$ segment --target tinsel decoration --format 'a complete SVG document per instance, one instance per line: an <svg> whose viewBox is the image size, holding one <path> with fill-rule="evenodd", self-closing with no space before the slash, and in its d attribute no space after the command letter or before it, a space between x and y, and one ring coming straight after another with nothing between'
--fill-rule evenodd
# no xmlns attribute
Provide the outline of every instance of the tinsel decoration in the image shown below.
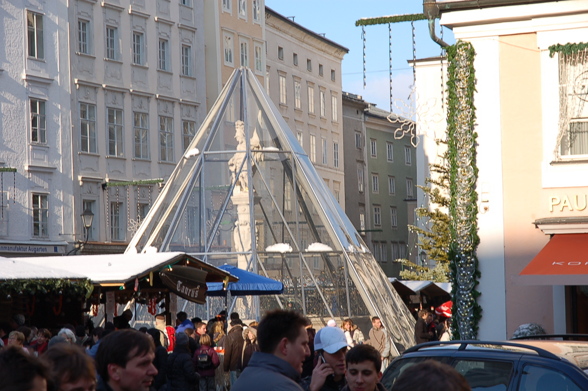
<svg viewBox="0 0 588 391"><path fill-rule="evenodd" d="M453 339L473 340L477 338L478 325L482 309L476 301L480 294L476 289L480 275L476 253L479 242L477 220L478 212L476 186L478 175L476 160L476 141L477 135L474 129L476 119L474 102L475 84L476 83L474 65L475 52L471 43L459 41L454 45L447 48L449 66L447 87L448 93L447 132L449 175L450 197L449 213L451 242L449 252L449 257L452 276L452 295L455 309L453 319Z"/></svg>
<svg viewBox="0 0 588 391"><path fill-rule="evenodd" d="M422 13L420 14L408 14L387 16L371 18L363 18L356 21L355 24L357 26L363 26L385 24L389 23L410 22L422 20L427 20L427 17Z"/></svg>

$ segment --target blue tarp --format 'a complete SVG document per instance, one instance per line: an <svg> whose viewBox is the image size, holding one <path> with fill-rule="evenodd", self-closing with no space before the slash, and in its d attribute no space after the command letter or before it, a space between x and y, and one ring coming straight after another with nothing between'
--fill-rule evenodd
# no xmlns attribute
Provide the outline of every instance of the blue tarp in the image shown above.
<svg viewBox="0 0 588 391"><path fill-rule="evenodd" d="M229 283L226 292L222 287L222 283L207 283L207 296L226 296L227 291L233 296L260 295L264 295L279 294L283 293L283 286L282 282L278 281L250 272L243 270L231 265L226 264L219 267L221 269L229 273L234 276L239 278L239 281Z"/></svg>

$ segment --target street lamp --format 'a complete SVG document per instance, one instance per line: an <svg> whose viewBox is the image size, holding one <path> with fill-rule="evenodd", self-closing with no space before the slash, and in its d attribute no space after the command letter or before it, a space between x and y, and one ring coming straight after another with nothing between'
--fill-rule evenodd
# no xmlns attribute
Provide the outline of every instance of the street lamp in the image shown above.
<svg viewBox="0 0 588 391"><path fill-rule="evenodd" d="M88 208L86 208L81 215L82 220L84 228L85 228L85 238L84 242L81 247L86 244L89 238L89 229L91 228L93 221L94 215L92 211Z"/></svg>

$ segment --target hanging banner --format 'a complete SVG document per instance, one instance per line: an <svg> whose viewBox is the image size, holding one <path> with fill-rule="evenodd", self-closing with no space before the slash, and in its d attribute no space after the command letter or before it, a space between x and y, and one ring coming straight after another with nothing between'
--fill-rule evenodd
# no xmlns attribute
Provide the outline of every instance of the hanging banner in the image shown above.
<svg viewBox="0 0 588 391"><path fill-rule="evenodd" d="M205 303L207 290L206 281L207 272L196 268L184 266L174 266L172 269L160 272L160 276L164 284L173 292L179 296L187 300L201 304Z"/></svg>

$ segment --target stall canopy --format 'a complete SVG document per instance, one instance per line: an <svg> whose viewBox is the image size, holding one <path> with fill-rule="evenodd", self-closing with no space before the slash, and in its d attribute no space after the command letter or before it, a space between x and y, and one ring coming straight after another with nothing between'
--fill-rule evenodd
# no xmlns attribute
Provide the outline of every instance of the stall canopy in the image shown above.
<svg viewBox="0 0 588 391"><path fill-rule="evenodd" d="M132 282L138 279L147 278L154 273L160 272L164 275L171 273L177 268L188 267L206 272L203 278L205 282L237 282L238 278L225 271L201 261L184 253L178 252L169 252L165 253L117 254L41 257L28 257L16 259L14 264L16 269L21 269L25 270L33 266L44 272L40 272L36 278L88 278L94 285L107 286L122 286L128 282Z"/></svg>
<svg viewBox="0 0 588 391"><path fill-rule="evenodd" d="M207 283L208 289L207 296L227 296L227 291L233 296L260 295L282 294L284 289L283 283L233 266L225 264L218 268L221 269L239 278L239 282L230 282L226 290L223 287L221 283Z"/></svg>
<svg viewBox="0 0 588 391"><path fill-rule="evenodd" d="M588 234L583 233L579 234L556 234L531 261L521 272L518 280L524 284L537 285L586 285L588 270Z"/></svg>

